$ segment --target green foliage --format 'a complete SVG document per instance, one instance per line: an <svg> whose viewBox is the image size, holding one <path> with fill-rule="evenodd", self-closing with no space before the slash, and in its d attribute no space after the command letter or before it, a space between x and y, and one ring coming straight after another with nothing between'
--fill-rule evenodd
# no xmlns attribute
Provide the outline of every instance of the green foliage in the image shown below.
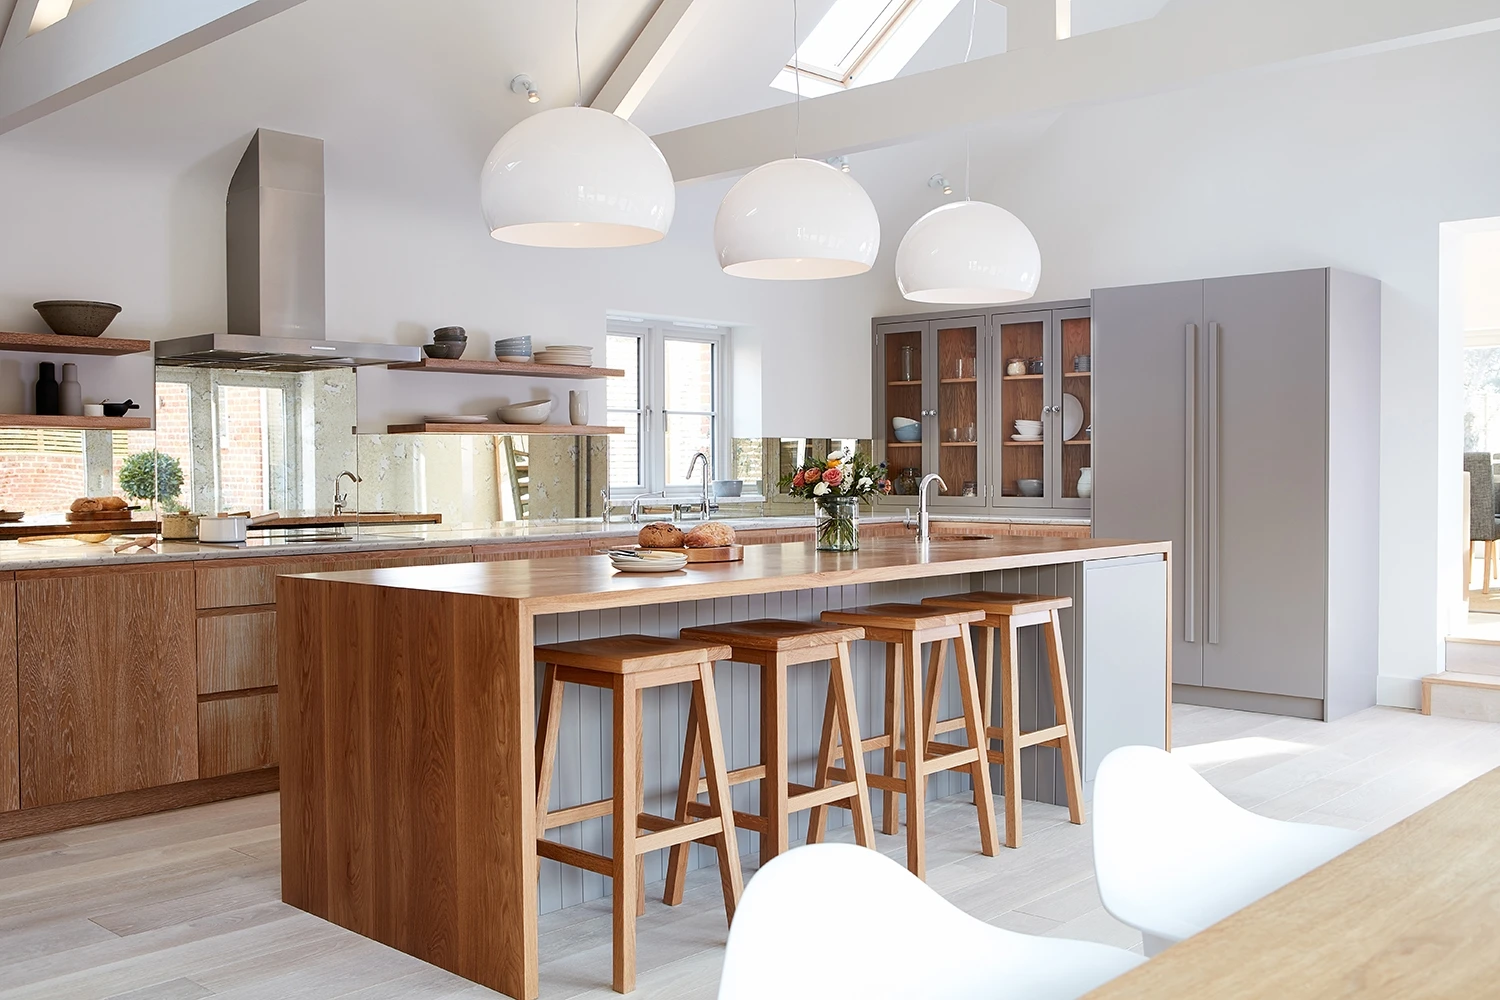
<svg viewBox="0 0 1500 1000"><path fill-rule="evenodd" d="M119 473L119 484L125 495L132 499L158 501L164 509L171 511L179 508L179 499L184 479L181 466L178 459L155 450L138 452L127 457Z"/></svg>

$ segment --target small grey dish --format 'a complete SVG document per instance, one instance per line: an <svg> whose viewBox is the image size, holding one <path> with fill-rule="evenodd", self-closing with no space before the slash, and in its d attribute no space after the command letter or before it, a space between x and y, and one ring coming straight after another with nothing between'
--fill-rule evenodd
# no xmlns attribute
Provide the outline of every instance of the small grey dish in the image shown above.
<svg viewBox="0 0 1500 1000"><path fill-rule="evenodd" d="M741 497L743 489L743 480L719 480L712 483L713 494L717 497Z"/></svg>
<svg viewBox="0 0 1500 1000"><path fill-rule="evenodd" d="M464 341L445 341L422 346L424 352L428 358L453 360L461 358L467 345Z"/></svg>
<svg viewBox="0 0 1500 1000"><path fill-rule="evenodd" d="M52 331L58 335L80 337L99 337L121 311L121 306L112 303L83 300L46 300L36 302L32 305Z"/></svg>
<svg viewBox="0 0 1500 1000"><path fill-rule="evenodd" d="M1036 479L1019 479L1017 482L1017 487L1021 496L1026 497L1040 497L1043 495L1044 485L1042 480Z"/></svg>
<svg viewBox="0 0 1500 1000"><path fill-rule="evenodd" d="M465 328L457 326L449 326L436 329L433 333L433 340L439 342L446 341L463 340L467 339Z"/></svg>

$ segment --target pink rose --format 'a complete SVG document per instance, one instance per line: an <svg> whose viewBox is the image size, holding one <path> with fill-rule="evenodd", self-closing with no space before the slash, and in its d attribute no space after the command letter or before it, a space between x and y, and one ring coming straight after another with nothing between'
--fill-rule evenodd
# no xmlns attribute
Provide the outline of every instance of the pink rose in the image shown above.
<svg viewBox="0 0 1500 1000"><path fill-rule="evenodd" d="M843 480L843 474L841 470L837 468L829 468L823 473L822 481L833 487L839 486Z"/></svg>
<svg viewBox="0 0 1500 1000"><path fill-rule="evenodd" d="M801 488L804 484L804 474L802 471L798 471L794 476L791 484L793 488Z"/></svg>
<svg viewBox="0 0 1500 1000"><path fill-rule="evenodd" d="M810 468L804 471L804 482L807 484L815 484L825 479L827 474L823 471L815 468Z"/></svg>

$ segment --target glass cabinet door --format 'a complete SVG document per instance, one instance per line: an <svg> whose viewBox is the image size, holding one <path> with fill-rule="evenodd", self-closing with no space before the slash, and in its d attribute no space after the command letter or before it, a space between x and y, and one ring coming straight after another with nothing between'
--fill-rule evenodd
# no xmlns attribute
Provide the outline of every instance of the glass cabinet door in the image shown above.
<svg viewBox="0 0 1500 1000"><path fill-rule="evenodd" d="M983 488L987 485L987 463L984 456L986 439L988 375L981 375L980 363L985 351L985 317L965 317L934 321L928 343L930 363L929 377L935 389L935 412L929 426L934 441L926 454L947 487L936 489L935 498L942 498L941 506L983 506L987 501Z"/></svg>
<svg viewBox="0 0 1500 1000"><path fill-rule="evenodd" d="M1088 308L1072 310L1059 310L1054 315L1060 338L1060 356L1057 363L1060 386L1055 413L1058 437L1061 444L1056 506L1088 508L1091 504L1092 488L1092 403L1091 382L1092 328Z"/></svg>
<svg viewBox="0 0 1500 1000"><path fill-rule="evenodd" d="M883 326L879 328L880 371L877 389L882 395L883 426L875 430L884 445L884 453L895 494L915 497L918 483L931 469L924 461L924 445L930 429L924 392L924 350L928 325L924 323Z"/></svg>
<svg viewBox="0 0 1500 1000"><path fill-rule="evenodd" d="M999 314L991 318L993 347L990 367L999 385L997 417L993 422L999 473L992 477L995 490L993 500L998 506L1048 506L1051 502L1047 496L1049 437L1057 435L1057 422L1049 419L1051 402L1047 390L1047 367L1056 365L1050 345L1051 314L1047 312Z"/></svg>

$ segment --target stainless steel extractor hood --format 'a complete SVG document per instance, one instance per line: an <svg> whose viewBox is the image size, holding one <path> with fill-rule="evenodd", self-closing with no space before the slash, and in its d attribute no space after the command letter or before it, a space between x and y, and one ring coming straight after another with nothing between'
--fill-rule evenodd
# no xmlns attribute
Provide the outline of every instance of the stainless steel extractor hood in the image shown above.
<svg viewBox="0 0 1500 1000"><path fill-rule="evenodd" d="M296 372L421 360L419 347L325 339L324 161L322 140L262 129L257 130L231 180L226 202L227 331L159 341L154 346L158 365Z"/></svg>

